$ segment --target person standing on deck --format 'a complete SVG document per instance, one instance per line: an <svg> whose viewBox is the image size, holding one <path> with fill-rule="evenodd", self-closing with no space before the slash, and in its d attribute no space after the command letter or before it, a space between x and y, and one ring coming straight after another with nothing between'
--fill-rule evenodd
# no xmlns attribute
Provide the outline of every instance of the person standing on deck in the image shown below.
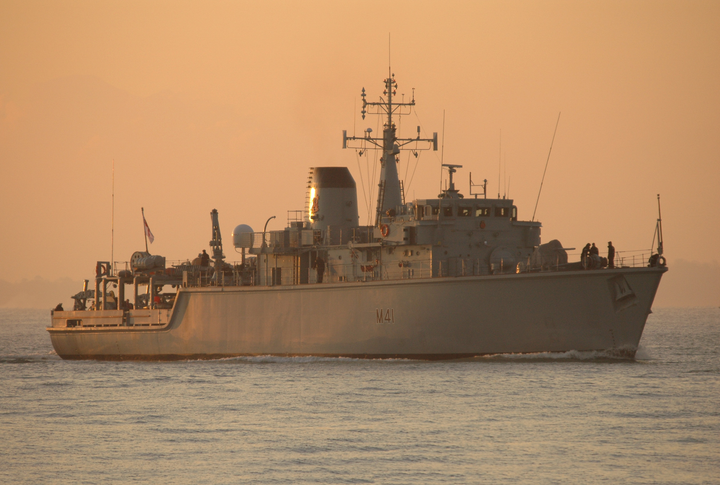
<svg viewBox="0 0 720 485"><path fill-rule="evenodd" d="M610 240L608 243L608 257L607 255L608 263L608 268L612 269L614 266L615 249Z"/></svg>
<svg viewBox="0 0 720 485"><path fill-rule="evenodd" d="M590 250L590 243L588 243L583 249L581 255L581 263L584 269L588 267L588 261Z"/></svg>
<svg viewBox="0 0 720 485"><path fill-rule="evenodd" d="M325 262L322 257L318 256L315 261L314 266L316 270L317 278L317 283L322 283L325 269Z"/></svg>

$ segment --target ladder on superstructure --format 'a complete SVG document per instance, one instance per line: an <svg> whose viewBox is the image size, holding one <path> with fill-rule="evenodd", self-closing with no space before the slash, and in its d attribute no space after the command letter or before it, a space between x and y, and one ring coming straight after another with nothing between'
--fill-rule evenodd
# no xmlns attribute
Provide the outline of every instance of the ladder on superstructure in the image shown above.
<svg viewBox="0 0 720 485"><path fill-rule="evenodd" d="M376 208L376 215L375 226L379 225L382 214L380 212L382 206L384 202L385 190L385 180L380 180L378 187L378 200Z"/></svg>

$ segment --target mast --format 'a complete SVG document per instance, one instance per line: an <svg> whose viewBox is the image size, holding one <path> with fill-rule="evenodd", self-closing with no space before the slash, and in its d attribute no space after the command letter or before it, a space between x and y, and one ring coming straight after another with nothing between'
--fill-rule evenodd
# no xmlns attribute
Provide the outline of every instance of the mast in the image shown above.
<svg viewBox="0 0 720 485"><path fill-rule="evenodd" d="M397 136L396 127L392 120L393 108L393 96L396 92L397 84L391 72L385 81L385 88L384 92L387 96L386 108L387 118L383 131L383 154L381 158L381 170L378 196L377 213L381 215L392 209L393 210L402 203L397 165L396 156L400 151L395 142ZM383 106L383 103L367 103L363 96L364 106ZM415 104L413 99L410 105Z"/></svg>
<svg viewBox="0 0 720 485"><path fill-rule="evenodd" d="M660 194L657 194L658 208L658 212L657 229L656 227L658 237L658 241L657 252L659 256L663 256L663 244L662 223L660 203Z"/></svg>
<svg viewBox="0 0 720 485"><path fill-rule="evenodd" d="M380 179L378 186L378 196L375 225L379 225L381 218L385 215L393 215L397 207L402 205L401 188L397 169L398 155L404 146L413 142L429 142L433 144L433 150L437 151L437 133L433 133L433 138L424 139L420 137L420 129L419 125L417 138L398 138L396 125L393 120L393 115L401 116L410 114L412 109L415 104L414 91L410 102L398 102L394 101L398 86L393 74L389 68L388 76L384 81L385 88L382 96L378 102L367 102L365 88L362 88L361 96L363 104L361 113L364 120L367 113L380 115L386 117L382 137L372 137L369 129L363 137L347 137L347 131L343 130L343 148L348 148L348 141L360 141L363 145L370 144L382 150ZM361 148L365 150L365 146L358 146L350 148ZM416 147L412 150L416 151L422 149Z"/></svg>

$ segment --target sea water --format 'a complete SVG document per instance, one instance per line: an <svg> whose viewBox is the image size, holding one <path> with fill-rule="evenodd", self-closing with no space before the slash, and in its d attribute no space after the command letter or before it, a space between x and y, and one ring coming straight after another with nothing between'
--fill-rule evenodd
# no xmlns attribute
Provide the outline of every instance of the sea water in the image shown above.
<svg viewBox="0 0 720 485"><path fill-rule="evenodd" d="M274 483L566 483L683 484L720 483L720 308L701 309L660 309L650 316L636 360L623 360L592 353L508 355L454 362L267 357L175 362L119 362L63 361L54 353L45 327L49 322L49 311L0 310L0 483L170 483L175 484Z"/></svg>

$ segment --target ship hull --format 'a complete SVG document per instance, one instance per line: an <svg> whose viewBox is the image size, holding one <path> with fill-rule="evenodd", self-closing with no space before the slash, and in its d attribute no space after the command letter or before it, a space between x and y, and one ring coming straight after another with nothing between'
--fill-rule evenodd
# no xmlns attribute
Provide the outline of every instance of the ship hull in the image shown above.
<svg viewBox="0 0 720 485"><path fill-rule="evenodd" d="M631 357L636 353L664 268L629 268L609 270L536 273L378 282L264 287L220 287L180 289L173 310L147 310L91 312L55 312L49 330L56 353L64 359L163 360L264 355L301 356L340 356L370 358L454 359L490 354L583 351L607 351Z"/></svg>

